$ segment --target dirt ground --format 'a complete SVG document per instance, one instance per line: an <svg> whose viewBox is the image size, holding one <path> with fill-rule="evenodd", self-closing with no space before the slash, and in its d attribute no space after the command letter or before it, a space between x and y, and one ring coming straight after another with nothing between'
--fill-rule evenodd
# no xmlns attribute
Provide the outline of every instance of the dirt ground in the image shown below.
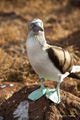
<svg viewBox="0 0 80 120"><path fill-rule="evenodd" d="M80 65L80 5L80 1L76 0L76 4L75 2L73 3L74 0L59 0L61 1L55 0L39 0L41 1L35 0L0 0L0 116L1 116L0 120L19 120L17 119L19 118L14 118L13 113L14 111L20 103L21 102L26 100L29 101L30 106L29 108L29 120L78 120L80 119L80 73L77 73L71 77L67 77L61 85L61 89L60 94L61 92L61 98L62 102L58 105L57 105L53 103L44 96L42 98L35 102L30 101L27 97L29 93L40 86L40 81L38 76L34 71L30 65L28 60L26 51L25 50L25 45L27 38L27 31L28 33L27 27L28 21L34 18L39 18L43 20L44 24L46 38L48 42L48 43L63 47L65 49L66 49L73 54L74 64L79 65ZM54 82L49 81L45 79L45 85L51 87L56 87L56 83ZM28 120L27 118L23 118L25 119L18 119L20 120Z"/></svg>

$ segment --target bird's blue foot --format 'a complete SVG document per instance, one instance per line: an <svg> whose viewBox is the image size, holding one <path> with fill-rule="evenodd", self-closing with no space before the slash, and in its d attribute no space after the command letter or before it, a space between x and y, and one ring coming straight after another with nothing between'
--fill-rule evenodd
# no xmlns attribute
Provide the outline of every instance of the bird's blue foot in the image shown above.
<svg viewBox="0 0 80 120"><path fill-rule="evenodd" d="M59 104L60 102L60 97L59 90L60 82L59 84L58 82L57 87L56 89L50 89L48 88L46 92L46 97L55 103Z"/></svg>
<svg viewBox="0 0 80 120"><path fill-rule="evenodd" d="M41 87L38 89L34 91L30 94L29 95L28 97L29 99L34 101L38 99L43 96L46 92L46 89L43 84L43 79L41 79Z"/></svg>
<svg viewBox="0 0 80 120"><path fill-rule="evenodd" d="M46 92L46 88L44 87L45 88L41 88L34 91L28 96L29 99L34 101L38 99L43 96Z"/></svg>
<svg viewBox="0 0 80 120"><path fill-rule="evenodd" d="M60 102L60 98L59 89L60 83L57 84L57 88L56 89L52 89L44 87L43 83L43 79L41 79L41 87L38 89L34 91L30 94L29 95L28 97L29 99L34 101L39 99L41 97L46 94L46 97L55 103L59 104Z"/></svg>

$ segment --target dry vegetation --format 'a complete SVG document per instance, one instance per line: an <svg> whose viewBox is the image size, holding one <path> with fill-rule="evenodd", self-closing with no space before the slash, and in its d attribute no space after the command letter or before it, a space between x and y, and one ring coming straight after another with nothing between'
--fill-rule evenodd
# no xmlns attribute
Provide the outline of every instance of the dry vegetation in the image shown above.
<svg viewBox="0 0 80 120"><path fill-rule="evenodd" d="M27 22L33 18L37 17L43 20L45 25L46 39L49 41L53 41L51 42L64 47L72 45L71 49L77 48L79 46L73 46L74 41L71 38L68 42L68 36L70 36L76 32L80 30L80 21L79 8L71 6L68 1L69 0L66 0L63 2L52 1L52 0L46 2L46 0L42 1L44 0L36 1L38 0L32 0L28 1L24 0L23 1L19 0L15 1L11 0L1 0L0 3L0 81L18 81L26 83L27 82L32 81L32 78L35 79L35 75L36 76L38 80L38 78L35 74L33 70L31 68L27 59L25 49L25 45L27 37ZM65 39L66 37L66 41Z"/></svg>

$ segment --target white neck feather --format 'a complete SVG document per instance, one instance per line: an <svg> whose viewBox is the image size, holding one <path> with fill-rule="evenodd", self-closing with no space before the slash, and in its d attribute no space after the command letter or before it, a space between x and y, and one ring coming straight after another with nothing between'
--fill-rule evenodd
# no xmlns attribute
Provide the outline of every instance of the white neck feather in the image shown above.
<svg viewBox="0 0 80 120"><path fill-rule="evenodd" d="M31 37L35 39L36 40L38 40L34 42L38 42L37 41L43 46L45 46L46 42L45 36L44 32L41 32L41 31L34 33L36 32L31 31L30 33L29 31L28 38L32 38Z"/></svg>

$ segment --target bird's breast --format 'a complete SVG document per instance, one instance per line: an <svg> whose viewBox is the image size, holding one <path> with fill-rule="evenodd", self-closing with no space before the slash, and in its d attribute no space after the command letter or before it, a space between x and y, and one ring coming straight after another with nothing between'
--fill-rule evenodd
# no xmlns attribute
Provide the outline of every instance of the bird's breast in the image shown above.
<svg viewBox="0 0 80 120"><path fill-rule="evenodd" d="M30 40L31 41L27 41L26 45L28 57L29 59L29 61L35 71L40 77L47 78L47 79L56 81L58 73L59 75L60 73L61 72L57 69L49 58L47 52L48 51L43 50L40 44L38 44L40 43L36 41L34 42Z"/></svg>

